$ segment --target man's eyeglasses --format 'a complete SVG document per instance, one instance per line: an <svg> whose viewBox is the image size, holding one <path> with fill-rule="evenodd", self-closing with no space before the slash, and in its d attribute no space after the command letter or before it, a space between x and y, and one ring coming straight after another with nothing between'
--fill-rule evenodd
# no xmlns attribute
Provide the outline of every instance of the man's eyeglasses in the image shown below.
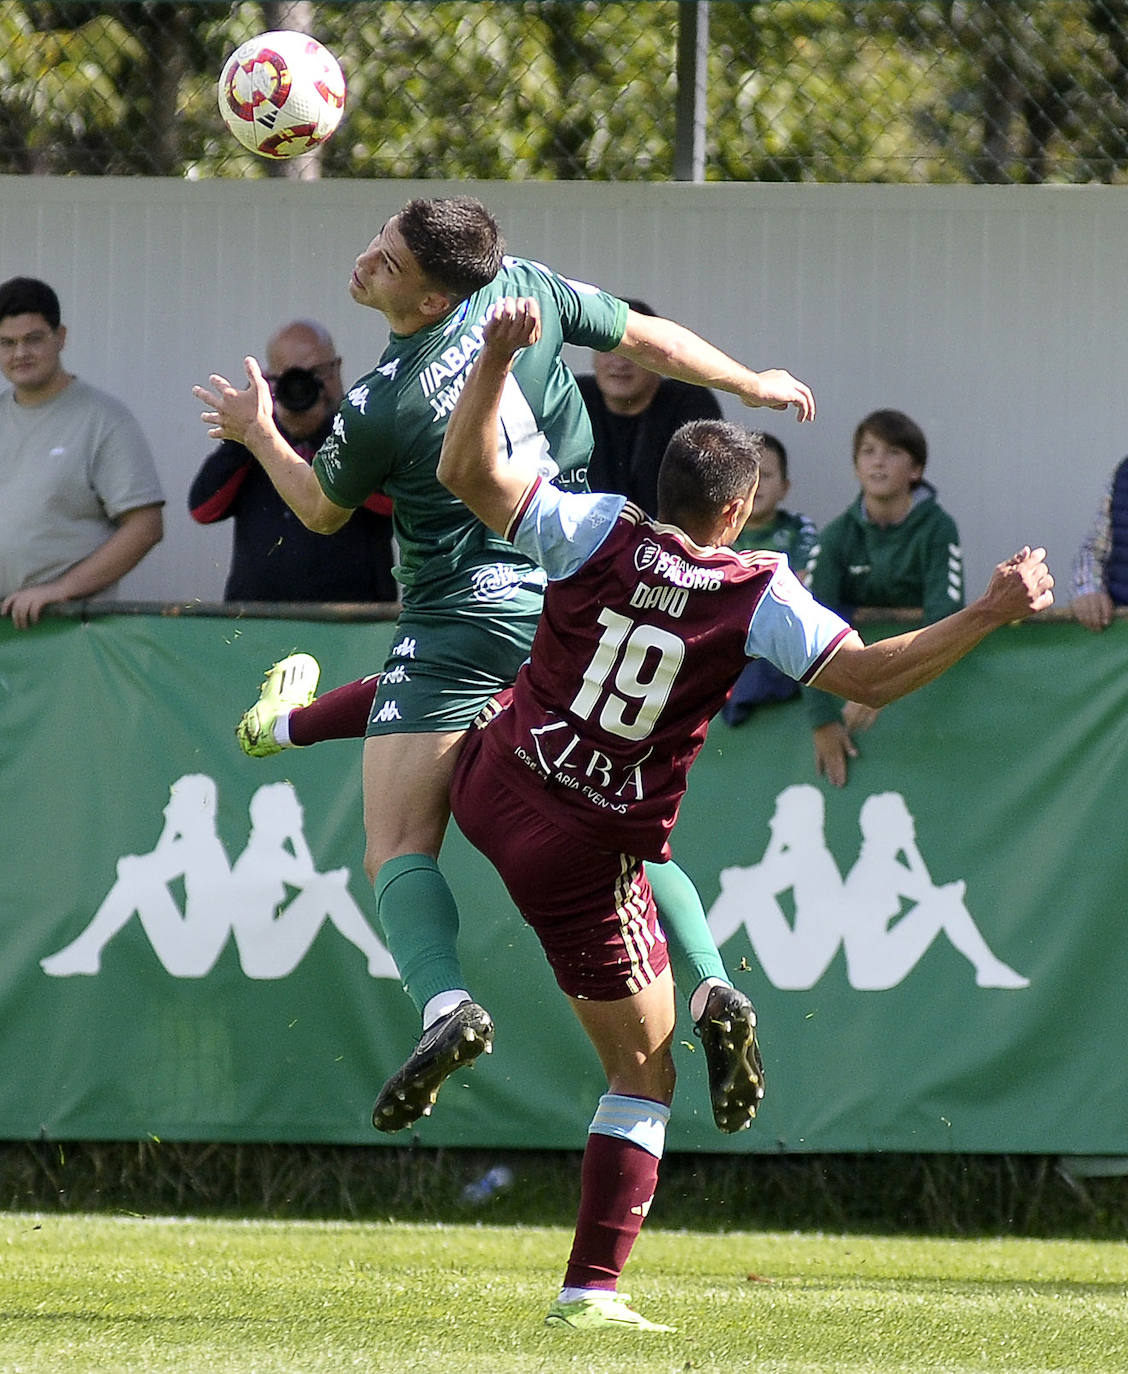
<svg viewBox="0 0 1128 1374"><path fill-rule="evenodd" d="M18 338L12 338L8 336L0 336L0 352L13 352L22 346L35 350L43 348L54 336L54 330L37 330Z"/></svg>

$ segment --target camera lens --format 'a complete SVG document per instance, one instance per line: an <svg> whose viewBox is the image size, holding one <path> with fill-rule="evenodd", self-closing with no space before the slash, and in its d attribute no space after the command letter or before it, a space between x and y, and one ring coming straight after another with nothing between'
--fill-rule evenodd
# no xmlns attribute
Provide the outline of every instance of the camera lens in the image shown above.
<svg viewBox="0 0 1128 1374"><path fill-rule="evenodd" d="M294 413L300 413L309 410L319 399L323 384L313 372L300 367L292 367L280 374L274 384L274 397L276 402L286 409Z"/></svg>

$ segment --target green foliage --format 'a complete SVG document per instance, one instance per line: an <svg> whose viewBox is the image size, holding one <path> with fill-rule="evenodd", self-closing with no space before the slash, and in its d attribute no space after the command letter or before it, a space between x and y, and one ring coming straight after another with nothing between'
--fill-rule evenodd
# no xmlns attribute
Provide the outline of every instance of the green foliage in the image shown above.
<svg viewBox="0 0 1128 1374"><path fill-rule="evenodd" d="M332 141L311 158L280 166L241 152L219 121L214 86L225 56L246 37L287 19L286 4L63 0L0 0L0 172L104 172L236 177L278 175L476 179L667 179L673 174L679 6L670 0L392 0L295 6L292 23L307 22L340 59L350 85L346 119ZM1123 181L1128 179L1128 0L1045 0L1034 6L991 0L713 0L708 20L707 177L717 180L902 181Z"/></svg>
<svg viewBox="0 0 1128 1374"><path fill-rule="evenodd" d="M723 1239L647 1225L628 1267L626 1287L642 1312L677 1326L676 1335L578 1333L544 1328L542 1316L558 1285L571 1236L567 1228L204 1221L18 1214L0 1218L4 1265L4 1320L0 1327L0 1367L26 1374L167 1374L293 1374L340 1374L343 1370L425 1371L429 1374L521 1374L562 1369L613 1374L722 1373L752 1369L770 1374L1000 1374L1082 1370L1089 1374L1120 1374L1128 1357L1124 1308L1128 1261L1122 1246L1078 1242L950 1241L730 1231Z"/></svg>

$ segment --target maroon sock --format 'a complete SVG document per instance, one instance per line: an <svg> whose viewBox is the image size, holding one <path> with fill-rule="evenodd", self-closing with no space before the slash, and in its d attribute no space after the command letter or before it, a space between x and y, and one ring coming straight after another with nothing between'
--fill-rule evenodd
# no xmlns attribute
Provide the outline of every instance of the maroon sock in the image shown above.
<svg viewBox="0 0 1128 1374"><path fill-rule="evenodd" d="M379 685L380 675L376 674L334 689L315 699L309 706L294 708L289 717L290 740L294 745L305 746L331 739L364 738L373 700Z"/></svg>
<svg viewBox="0 0 1128 1374"><path fill-rule="evenodd" d="M582 1162L580 1207L571 1254L564 1279L564 1286L614 1290L653 1199L660 1161L648 1151L621 1138L594 1133L589 1135Z"/></svg>

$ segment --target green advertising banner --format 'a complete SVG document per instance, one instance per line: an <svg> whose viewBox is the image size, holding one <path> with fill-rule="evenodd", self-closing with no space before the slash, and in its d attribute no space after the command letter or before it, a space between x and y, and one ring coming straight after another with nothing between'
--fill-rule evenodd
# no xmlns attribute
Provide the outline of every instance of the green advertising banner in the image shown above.
<svg viewBox="0 0 1128 1374"><path fill-rule="evenodd" d="M1128 621L1097 637L1061 621L1006 628L939 682L881 713L840 791L815 779L809 726L798 702L768 707L737 730L716 721L694 772L674 852L697 882L728 964L759 1010L769 1089L758 1122L736 1138L717 1134L708 1108L703 1057L683 1008L676 1050L679 1078L668 1148L716 1151L924 1151L1128 1154L1128 1061L1123 1051L1128 963L1128 855L1123 820L1128 768ZM413 1045L417 1019L374 928L374 899L363 874L359 742L337 741L256 762L239 752L232 731L270 663L299 647L320 659L323 690L379 667L392 632L389 624L124 614L50 621L22 634L0 621L0 1037L0 1137L13 1138L407 1143L373 1132L368 1118L375 1091ZM496 1052L450 1083L416 1137L425 1145L580 1148L603 1078L528 932L486 862L452 832L442 861L462 910L462 954L469 985L497 1021Z"/></svg>

